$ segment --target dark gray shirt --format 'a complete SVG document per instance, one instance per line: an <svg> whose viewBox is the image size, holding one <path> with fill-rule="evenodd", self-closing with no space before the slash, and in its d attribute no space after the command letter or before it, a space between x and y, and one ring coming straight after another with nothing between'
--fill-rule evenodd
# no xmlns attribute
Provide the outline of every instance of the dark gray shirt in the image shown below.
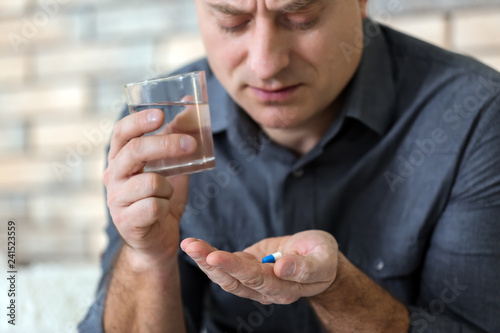
<svg viewBox="0 0 500 333"><path fill-rule="evenodd" d="M181 236L202 238L221 250L238 251L264 238L291 234L308 229L327 230L338 240L340 250L356 266L408 307L411 317L411 332L500 332L500 74L472 59L445 51L365 19L366 43L360 67L347 88L342 110L318 145L301 158L270 141L254 122L234 103L214 76L205 59L180 71L206 70L214 141L216 152L216 169L191 175L189 202L181 223ZM208 279L187 256L179 251L185 317L193 333L207 328L208 332L322 332L321 325L307 302L300 300L290 305L263 305L226 293ZM79 327L81 333L102 331L102 314L111 260L122 242L111 220L107 229L110 243L102 259L103 275L95 302Z"/></svg>

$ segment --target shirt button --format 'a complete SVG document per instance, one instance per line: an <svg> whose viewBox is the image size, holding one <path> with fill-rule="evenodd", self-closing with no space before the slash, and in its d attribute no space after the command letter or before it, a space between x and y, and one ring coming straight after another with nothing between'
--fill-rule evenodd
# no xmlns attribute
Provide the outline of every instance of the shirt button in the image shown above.
<svg viewBox="0 0 500 333"><path fill-rule="evenodd" d="M297 169L299 170L295 170L293 173L294 176L297 177L301 177L304 173L303 169Z"/></svg>
<svg viewBox="0 0 500 333"><path fill-rule="evenodd" d="M376 270L378 271L382 271L384 267L384 263L382 259L377 259L376 261L375 259L374 265Z"/></svg>

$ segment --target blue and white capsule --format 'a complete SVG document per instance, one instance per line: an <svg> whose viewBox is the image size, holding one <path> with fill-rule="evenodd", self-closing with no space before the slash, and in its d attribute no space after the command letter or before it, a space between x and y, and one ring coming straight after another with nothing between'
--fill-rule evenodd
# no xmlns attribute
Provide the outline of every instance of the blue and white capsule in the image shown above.
<svg viewBox="0 0 500 333"><path fill-rule="evenodd" d="M262 259L262 263L275 263L276 261L277 260L283 256L281 252L277 252L273 254L267 256Z"/></svg>

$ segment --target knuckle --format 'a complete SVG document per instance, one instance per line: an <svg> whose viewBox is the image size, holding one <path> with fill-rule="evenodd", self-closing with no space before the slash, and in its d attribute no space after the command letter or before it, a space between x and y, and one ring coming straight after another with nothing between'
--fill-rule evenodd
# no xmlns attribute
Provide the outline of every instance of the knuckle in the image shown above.
<svg viewBox="0 0 500 333"><path fill-rule="evenodd" d="M114 204L115 200L115 198L112 194L112 192L108 192L107 195L107 206L111 208Z"/></svg>
<svg viewBox="0 0 500 333"><path fill-rule="evenodd" d="M147 177L146 190L149 193L153 194L157 193L158 189L160 188L161 184L160 176L158 174L154 173L149 173Z"/></svg>
<svg viewBox="0 0 500 333"><path fill-rule="evenodd" d="M177 139L176 139L171 136L167 135L168 136L162 136L161 139L161 144L165 149L167 151L174 152L172 151L177 151L177 147L179 147L180 146L176 143Z"/></svg>
<svg viewBox="0 0 500 333"><path fill-rule="evenodd" d="M163 201L165 200L161 200L157 198L147 198L143 210L142 215L148 219L152 221L156 221L161 219L165 216L165 212L168 212L168 204L164 204Z"/></svg>
<svg viewBox="0 0 500 333"><path fill-rule="evenodd" d="M120 120L115 124L113 132L113 134L115 137L120 138L123 134L123 123L125 118Z"/></svg>
<svg viewBox="0 0 500 333"><path fill-rule="evenodd" d="M112 219L113 222L117 229L120 230L124 222L122 216L122 215L117 209L111 208L110 207L110 212Z"/></svg>
<svg viewBox="0 0 500 333"><path fill-rule="evenodd" d="M148 198L144 210L147 215L145 216L150 216L151 218L156 219L160 216L161 211L161 207L158 201L154 198Z"/></svg>
<svg viewBox="0 0 500 333"><path fill-rule="evenodd" d="M133 138L127 143L127 147L129 151L129 153L136 156L141 154L143 150L143 146L142 142L143 141L138 138Z"/></svg>
<svg viewBox="0 0 500 333"><path fill-rule="evenodd" d="M220 284L221 288L227 292L232 293L233 293L237 292L240 288L241 285L239 281L235 280L228 280L230 281L226 281Z"/></svg>
<svg viewBox="0 0 500 333"><path fill-rule="evenodd" d="M265 280L259 275L255 275L253 276L247 280L246 280L244 284L248 287L252 289L258 290L263 288L264 286Z"/></svg>
<svg viewBox="0 0 500 333"><path fill-rule="evenodd" d="M105 170L103 174L103 184L107 187L109 186L111 178L111 171L109 165L108 166Z"/></svg>
<svg viewBox="0 0 500 333"><path fill-rule="evenodd" d="M149 231L151 227L143 227L135 226L125 232L126 236L126 238L135 240L140 242L143 241L147 238L148 234L148 230Z"/></svg>

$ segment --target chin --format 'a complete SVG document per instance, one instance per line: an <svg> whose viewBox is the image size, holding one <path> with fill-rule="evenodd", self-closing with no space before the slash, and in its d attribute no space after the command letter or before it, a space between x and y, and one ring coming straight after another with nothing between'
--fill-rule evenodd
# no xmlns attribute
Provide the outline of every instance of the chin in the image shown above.
<svg viewBox="0 0 500 333"><path fill-rule="evenodd" d="M296 125L298 116L296 113L289 109L281 107L264 107L264 110L255 115L250 114L251 117L262 127L273 129L283 129L292 128Z"/></svg>

